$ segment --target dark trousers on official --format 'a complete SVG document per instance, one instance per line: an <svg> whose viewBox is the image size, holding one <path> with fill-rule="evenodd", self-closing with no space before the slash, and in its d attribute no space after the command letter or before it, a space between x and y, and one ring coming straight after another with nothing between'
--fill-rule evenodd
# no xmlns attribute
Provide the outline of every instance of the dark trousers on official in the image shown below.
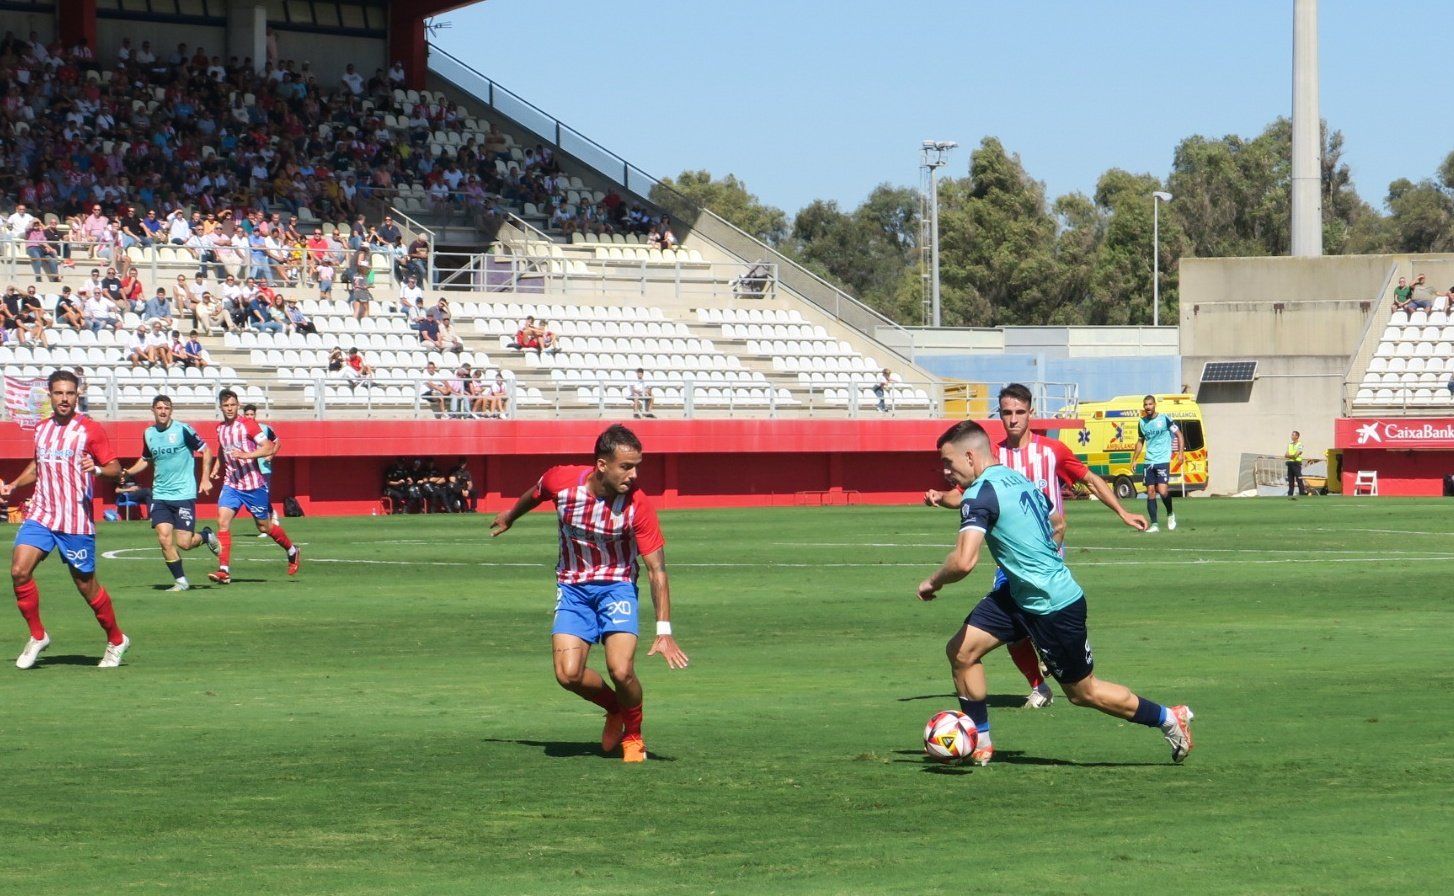
<svg viewBox="0 0 1454 896"><path fill-rule="evenodd" d="M1298 461L1286 461L1287 470L1288 496L1292 496L1301 491L1301 474L1302 464Z"/></svg>

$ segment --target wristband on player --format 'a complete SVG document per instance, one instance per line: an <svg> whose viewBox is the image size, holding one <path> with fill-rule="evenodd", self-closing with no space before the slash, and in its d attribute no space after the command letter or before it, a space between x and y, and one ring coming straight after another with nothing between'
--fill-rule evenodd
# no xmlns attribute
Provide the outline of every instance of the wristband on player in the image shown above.
<svg viewBox="0 0 1454 896"><path fill-rule="evenodd" d="M671 636L672 634L671 622L660 620L656 622L656 634L658 637L663 636Z"/></svg>

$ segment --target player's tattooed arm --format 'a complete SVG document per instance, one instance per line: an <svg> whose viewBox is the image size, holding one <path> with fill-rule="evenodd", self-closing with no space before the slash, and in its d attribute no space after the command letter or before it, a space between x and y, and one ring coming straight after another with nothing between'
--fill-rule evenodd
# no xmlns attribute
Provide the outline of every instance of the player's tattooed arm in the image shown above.
<svg viewBox="0 0 1454 896"><path fill-rule="evenodd" d="M671 669L683 669L688 665L689 659L677 644L670 630L670 590L663 549L659 548L641 556L642 563L646 566L658 632L647 655L662 655Z"/></svg>

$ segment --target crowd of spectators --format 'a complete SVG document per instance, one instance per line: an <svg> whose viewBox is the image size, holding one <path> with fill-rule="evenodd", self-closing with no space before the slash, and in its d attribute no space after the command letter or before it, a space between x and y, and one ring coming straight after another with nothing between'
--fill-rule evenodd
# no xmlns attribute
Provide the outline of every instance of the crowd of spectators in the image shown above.
<svg viewBox="0 0 1454 896"><path fill-rule="evenodd" d="M24 241L38 277L54 277L76 250L118 266L131 246L170 245L192 250L200 264L219 264L269 282L316 280L322 239L348 251L368 242L424 276L421 247L405 245L391 220L369 229L359 215L392 204L402 185L423 190L439 210L492 216L533 203L554 227L566 232L639 232L664 249L676 244L668 222L612 192L601 196L572 191L551 148L539 144L515 157L511 141L492 124L485 133L469 130L459 108L444 102L407 102L401 66L365 77L350 64L337 81L319 77L305 61L269 60L256 71L253 59L218 55L200 46L153 47L150 40L124 39L114 59L102 64L84 40L71 47L6 32L0 45L0 194L17 204L5 222L3 238ZM355 221L350 233L297 226L295 217L306 209L312 220ZM438 157L429 141L441 132L458 134ZM335 271L355 266L352 259L334 259Z"/></svg>
<svg viewBox="0 0 1454 896"><path fill-rule="evenodd" d="M448 471L441 471L431 458L416 458L411 461L401 457L385 469L382 493L389 511L395 514L408 513L475 513L475 493L471 474L466 459L462 458Z"/></svg>

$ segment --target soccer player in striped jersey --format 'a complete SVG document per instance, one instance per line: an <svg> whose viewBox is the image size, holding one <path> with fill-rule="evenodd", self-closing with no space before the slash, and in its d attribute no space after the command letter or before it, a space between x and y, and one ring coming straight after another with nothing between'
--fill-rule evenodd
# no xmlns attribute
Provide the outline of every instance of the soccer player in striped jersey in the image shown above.
<svg viewBox="0 0 1454 896"><path fill-rule="evenodd" d="M207 476L212 460L211 449L188 424L173 419L173 402L167 395L157 395L152 402L154 425L143 431L143 452L135 463L124 471L123 476L133 477L150 466L154 466L152 498L148 514L162 551L164 561L176 584L169 591L182 592L190 589L179 551L189 551L200 545L212 543L212 531L205 527L200 534L195 532L196 495L210 493L211 481ZM199 483L193 453L202 452L202 475Z"/></svg>
<svg viewBox="0 0 1454 896"><path fill-rule="evenodd" d="M301 561L300 553L281 526L273 521L268 487L258 464L258 458L273 456L277 446L264 435L258 422L239 415L239 398L233 390L223 389L219 394L219 406L224 420L217 425L219 453L213 460L208 476L214 480L218 478L220 468L225 470L224 484L218 499L218 529L216 536L219 553L219 569L207 575L211 581L221 584L231 583L230 562L232 544L231 523L238 509L245 509L253 517L259 531L268 535L287 552L289 576L296 575Z"/></svg>
<svg viewBox="0 0 1454 896"><path fill-rule="evenodd" d="M1029 638L1071 702L1160 731L1170 745L1172 762L1181 763L1193 749L1190 724L1195 715L1186 705L1164 706L1141 697L1125 687L1096 677L1088 632L1086 596L1065 565L1049 514L1049 503L1039 486L1002 464L985 431L974 421L964 421L947 430L937 441L945 476L963 489L957 541L944 563L916 588L919 600L933 600L941 588L964 578L976 567L981 546L987 546L1006 579L975 606L961 634L961 654L971 661L963 682L957 681L962 709L987 735L986 683L979 658L1001 644ZM973 762L986 765L993 753L992 747L972 753Z"/></svg>
<svg viewBox="0 0 1454 896"><path fill-rule="evenodd" d="M13 549L11 574L17 605L30 630L29 640L16 661L17 668L28 669L51 643L39 613L39 590L33 578L34 569L57 547L79 593L87 601L106 634L107 644L98 667L118 667L131 642L117 623L111 598L96 576L96 543L92 509L94 475L117 479L121 466L104 429L96 421L76 412L79 379L70 371L56 370L46 380L53 414L36 426L34 459L13 482L0 482L0 495L8 496L16 489L35 484L28 515L17 533Z"/></svg>
<svg viewBox="0 0 1454 896"><path fill-rule="evenodd" d="M647 656L661 654L671 670L685 668L689 662L671 634L669 584L664 557L664 539L653 507L636 486L643 452L638 438L624 426L612 425L596 439L594 466L552 466L512 507L496 516L491 526L492 538L508 531L516 520L546 500L556 504L559 534L558 589L552 636L556 680L563 687L607 711L600 745L607 754L620 745L624 762L642 762L647 756L642 735L642 688L633 666L638 637L638 597L635 583L639 561L646 566L655 614L655 639ZM594 643L602 643L614 691L586 662Z"/></svg>
<svg viewBox="0 0 1454 896"><path fill-rule="evenodd" d="M1063 546L1065 523L1061 484L1082 483L1127 525L1142 531L1148 526L1145 519L1124 510L1108 484L1091 470L1061 441L1033 433L1029 426L1034 415L1033 398L1029 388L1016 382L1003 387L998 396L998 414L1005 431L1005 439L993 446L1000 463L1022 474L1042 492L1050 503L1054 540ZM1031 708L1041 708L1052 703L1053 693L1044 679L1034 647L1027 639L1009 643L1007 651L1032 688L1025 705ZM961 656L964 640L962 632L946 646L956 683L963 682L969 663ZM962 496L961 490L945 492L930 489L925 496L926 504L958 509ZM1004 570L997 569L992 592L1004 584Z"/></svg>

